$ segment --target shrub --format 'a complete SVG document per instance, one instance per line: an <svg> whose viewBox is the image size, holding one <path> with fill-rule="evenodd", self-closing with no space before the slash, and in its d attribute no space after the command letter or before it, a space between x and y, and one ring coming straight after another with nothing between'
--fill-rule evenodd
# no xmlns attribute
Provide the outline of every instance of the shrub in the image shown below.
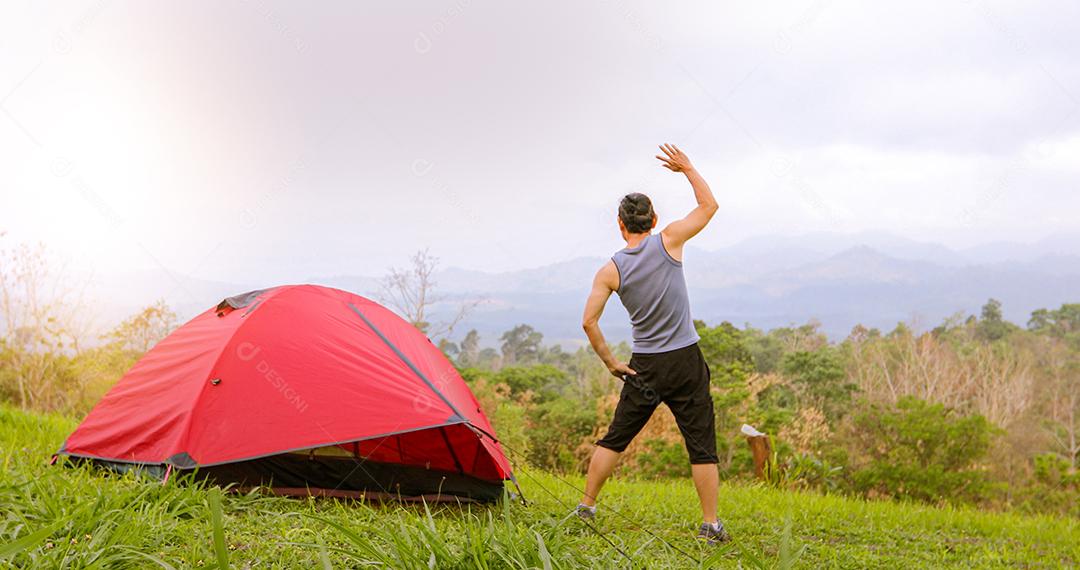
<svg viewBox="0 0 1080 570"><path fill-rule="evenodd" d="M658 439L652 439L644 442L647 451L639 453L636 459L636 475L647 478L689 477L691 470L685 448L681 442Z"/></svg>
<svg viewBox="0 0 1080 570"><path fill-rule="evenodd" d="M515 398L519 398L527 392L533 393L532 400L541 402L552 400L560 395L560 390L569 383L569 377L565 372L550 365L542 364L525 367L521 366L512 366L506 367L490 375L493 382L506 384Z"/></svg>
<svg viewBox="0 0 1080 570"><path fill-rule="evenodd" d="M1080 517L1080 471L1074 469L1068 460L1055 453L1044 453L1034 457L1034 480L1019 490L1019 507L1026 512L1051 513Z"/></svg>
<svg viewBox="0 0 1080 570"><path fill-rule="evenodd" d="M533 406L528 411L528 424L529 454L530 462L545 469L560 471L566 471L574 469L577 463L575 452L578 444L593 432L596 421L595 410L577 401L566 399L557 399Z"/></svg>
<svg viewBox="0 0 1080 570"><path fill-rule="evenodd" d="M850 405L852 393L857 389L856 385L848 381L843 356L836 348L824 347L814 351L800 351L785 355L782 361L782 372L797 389L804 404L815 406L825 412L827 418L839 418Z"/></svg>
<svg viewBox="0 0 1080 570"><path fill-rule="evenodd" d="M864 464L857 466L853 476L856 490L870 496L880 495L931 502L969 502L984 498L989 489L986 472L977 464L985 456L998 430L980 415L963 416L940 404L931 404L912 397L904 397L894 407L872 404L854 417L852 439L858 446L851 452L865 457Z"/></svg>

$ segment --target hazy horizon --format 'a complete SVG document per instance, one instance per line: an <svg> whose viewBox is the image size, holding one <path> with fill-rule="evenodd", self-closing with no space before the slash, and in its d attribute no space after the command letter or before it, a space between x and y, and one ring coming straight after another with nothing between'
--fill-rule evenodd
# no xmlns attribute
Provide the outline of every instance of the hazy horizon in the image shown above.
<svg viewBox="0 0 1080 570"><path fill-rule="evenodd" d="M1051 235L1080 236L1080 194L1073 189L1080 178L1080 42L1072 31L1080 6L1066 2L867 5L851 2L707 3L681 9L630 2L564 3L511 7L496 3L461 0L402 6L339 4L311 7L272 2L159 6L117 2L7 5L0 12L0 153L8 159L0 173L4 242L41 241L59 254L99 273L138 267L233 282L285 282L336 274L379 275L424 247L448 266L494 272L542 266L583 256L605 257L622 245L614 225L614 205L626 191L649 192L664 223L690 209L693 200L686 180L656 165L656 143L675 142L688 153L717 193L722 210L693 246L711 251L759 236L878 231L958 249L991 242L1033 242Z"/></svg>

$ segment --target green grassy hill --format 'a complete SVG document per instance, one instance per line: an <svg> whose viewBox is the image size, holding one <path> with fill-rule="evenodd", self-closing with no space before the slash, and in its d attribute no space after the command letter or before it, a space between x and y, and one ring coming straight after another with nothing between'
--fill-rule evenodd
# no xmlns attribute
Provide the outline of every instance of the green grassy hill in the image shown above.
<svg viewBox="0 0 1080 570"><path fill-rule="evenodd" d="M615 546L566 513L578 498L579 477L560 478L533 470L519 469L518 476L531 505L508 502L486 507L376 505L330 500L301 500L253 495L222 495L215 490L173 482L165 485L131 476L104 475L93 470L48 466L47 459L76 424L69 418L29 414L0 407L0 567L53 568L161 567L308 568L385 566L407 568L535 568L625 567L632 564L652 568L737 567L868 568L1075 567L1080 565L1080 521L880 502L779 491L756 486L728 485L721 490L721 514L736 541L719 549L698 545L692 537L698 521L695 494L689 481L614 481L605 490L596 526Z"/></svg>

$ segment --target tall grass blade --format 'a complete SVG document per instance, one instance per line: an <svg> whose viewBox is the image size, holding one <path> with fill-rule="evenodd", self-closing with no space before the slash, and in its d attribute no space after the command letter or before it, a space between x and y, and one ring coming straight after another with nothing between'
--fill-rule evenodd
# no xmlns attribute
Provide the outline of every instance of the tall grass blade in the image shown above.
<svg viewBox="0 0 1080 570"><path fill-rule="evenodd" d="M124 550L134 555L142 557L158 565L164 570L176 570L176 568L163 560L150 554L139 551L132 548L125 548Z"/></svg>
<svg viewBox="0 0 1080 570"><path fill-rule="evenodd" d="M533 531L537 539L538 547L538 551L544 570L552 570L552 558L544 542L542 535L538 531Z"/></svg>
<svg viewBox="0 0 1080 570"><path fill-rule="evenodd" d="M319 554L320 562L322 566L323 570L332 570L332 566L327 549L324 544L319 544Z"/></svg>
<svg viewBox="0 0 1080 570"><path fill-rule="evenodd" d="M41 529L0 547L0 560L6 559L35 546L62 526L65 521L61 521L49 526Z"/></svg>
<svg viewBox="0 0 1080 570"><path fill-rule="evenodd" d="M793 568L806 549L806 545L802 545L797 551L792 551L793 546L792 531L792 521L789 514L786 518L784 530L781 537L779 552L778 568L781 570L789 570Z"/></svg>
<svg viewBox="0 0 1080 570"><path fill-rule="evenodd" d="M220 490L216 488L209 493L209 502L213 532L213 540L217 563L219 570L228 570L230 566L228 552L225 542Z"/></svg>

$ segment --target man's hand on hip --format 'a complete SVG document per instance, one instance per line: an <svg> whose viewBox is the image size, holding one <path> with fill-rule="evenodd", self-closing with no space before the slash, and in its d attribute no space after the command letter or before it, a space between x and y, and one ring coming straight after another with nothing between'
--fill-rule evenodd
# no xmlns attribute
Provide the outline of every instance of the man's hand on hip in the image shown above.
<svg viewBox="0 0 1080 570"><path fill-rule="evenodd" d="M614 376L621 379L625 375L636 375L636 371L632 369L626 364L620 361L616 361L607 365L609 372Z"/></svg>

